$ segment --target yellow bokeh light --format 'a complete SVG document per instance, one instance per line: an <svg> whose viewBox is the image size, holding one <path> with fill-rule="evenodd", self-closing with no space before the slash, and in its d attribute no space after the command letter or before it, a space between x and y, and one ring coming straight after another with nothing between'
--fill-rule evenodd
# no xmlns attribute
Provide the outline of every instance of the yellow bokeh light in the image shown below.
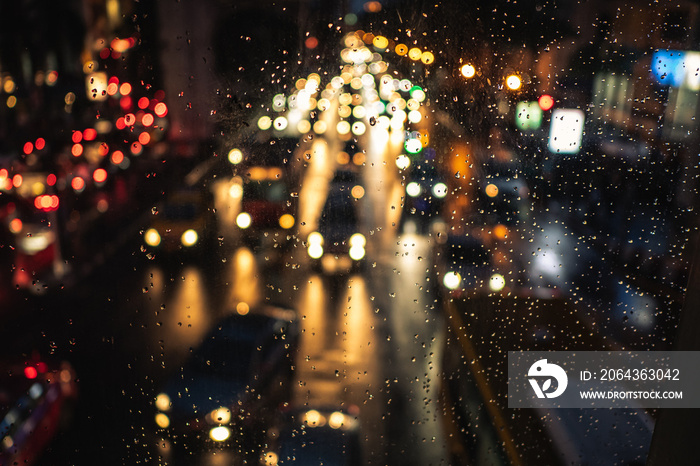
<svg viewBox="0 0 700 466"><path fill-rule="evenodd" d="M395 53L401 56L403 56L407 54L408 52L408 47L404 44L397 44L395 48Z"/></svg>
<svg viewBox="0 0 700 466"><path fill-rule="evenodd" d="M486 186L485 191L488 197L495 197L497 196L499 191L497 186L491 183Z"/></svg>
<svg viewBox="0 0 700 466"><path fill-rule="evenodd" d="M336 411L331 414L329 418L329 426L334 429L338 429L342 427L344 424L345 418L346 416L342 413L338 411Z"/></svg>
<svg viewBox="0 0 700 466"><path fill-rule="evenodd" d="M14 82L11 78L7 78L9 79L6 79L3 85L3 90L7 93L13 93L16 87Z"/></svg>
<svg viewBox="0 0 700 466"><path fill-rule="evenodd" d="M157 395L155 402L156 407L161 411L168 411L171 407L171 401L169 396L165 393L161 393Z"/></svg>
<svg viewBox="0 0 700 466"><path fill-rule="evenodd" d="M433 53L429 52L425 52L420 56L421 61L425 64L431 64L433 63L435 58L434 57Z"/></svg>
<svg viewBox="0 0 700 466"><path fill-rule="evenodd" d="M237 216L236 221L237 226L242 229L245 229L251 226L252 220L251 215L246 212L242 212Z"/></svg>
<svg viewBox="0 0 700 466"><path fill-rule="evenodd" d="M151 228L145 232L144 237L144 241L150 246L154 247L158 246L161 242L161 237L157 230Z"/></svg>
<svg viewBox="0 0 700 466"><path fill-rule="evenodd" d="M311 129L311 123L307 120L303 119L305 120L298 121L300 122L297 125L297 131L302 134L308 133Z"/></svg>
<svg viewBox="0 0 700 466"><path fill-rule="evenodd" d="M324 134L327 129L327 124L323 121L318 121L314 123L313 128L314 132L318 134Z"/></svg>
<svg viewBox="0 0 700 466"><path fill-rule="evenodd" d="M198 235L196 231L192 229L187 229L181 236L181 242L183 246L190 247L195 245L198 241Z"/></svg>
<svg viewBox="0 0 700 466"><path fill-rule="evenodd" d="M345 121L340 121L336 126L336 128L337 132L341 135L350 133L351 129L351 126L349 122Z"/></svg>
<svg viewBox="0 0 700 466"><path fill-rule="evenodd" d="M239 164L243 159L243 154L241 150L236 148L229 150L228 157L228 159L231 164Z"/></svg>
<svg viewBox="0 0 700 466"><path fill-rule="evenodd" d="M517 90L521 88L522 82L521 78L519 76L512 74L513 75L509 75L506 79L506 85L509 89L513 90Z"/></svg>
<svg viewBox="0 0 700 466"><path fill-rule="evenodd" d="M373 45L377 48L382 49L386 49L389 44L389 42L387 38L383 36L375 36L373 40Z"/></svg>
<svg viewBox="0 0 700 466"><path fill-rule="evenodd" d="M269 130L272 125L272 119L268 116L262 116L258 121L258 125L259 129L264 130Z"/></svg>
<svg viewBox="0 0 700 466"><path fill-rule="evenodd" d="M166 414L162 413L157 413L155 417L155 421L157 425L161 428L165 429L165 428L169 427L170 423L169 417Z"/></svg>
<svg viewBox="0 0 700 466"><path fill-rule="evenodd" d="M239 315L246 315L250 312L250 308L248 304L245 302L239 302L236 307L236 310Z"/></svg>
<svg viewBox="0 0 700 466"><path fill-rule="evenodd" d="M475 76L476 72L476 70L474 66L470 64L466 64L462 66L460 70L462 75L467 78L471 78Z"/></svg>
<svg viewBox="0 0 700 466"><path fill-rule="evenodd" d="M280 217L279 222L279 224L282 228L287 229L291 229L294 225L295 221L293 216L289 214L284 214Z"/></svg>
<svg viewBox="0 0 700 466"><path fill-rule="evenodd" d="M419 48L416 47L409 49L408 54L409 58L415 61L419 60L421 57L423 53L422 52Z"/></svg>
<svg viewBox="0 0 700 466"><path fill-rule="evenodd" d="M499 224L494 227L493 232L495 237L502 240L507 238L508 233L508 229L505 225L501 224Z"/></svg>
<svg viewBox="0 0 700 466"><path fill-rule="evenodd" d="M357 185L352 188L351 193L352 197L356 199L360 199L364 196L365 192L364 188L359 185Z"/></svg>

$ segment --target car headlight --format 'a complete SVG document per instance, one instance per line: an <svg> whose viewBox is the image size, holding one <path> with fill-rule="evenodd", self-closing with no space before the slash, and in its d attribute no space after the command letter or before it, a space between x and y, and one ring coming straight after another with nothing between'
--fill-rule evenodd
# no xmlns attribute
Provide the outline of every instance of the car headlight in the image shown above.
<svg viewBox="0 0 700 466"><path fill-rule="evenodd" d="M364 247L360 246L352 246L349 251L349 255L352 260L358 261L362 259L365 255L365 251Z"/></svg>
<svg viewBox="0 0 700 466"><path fill-rule="evenodd" d="M310 233L307 239L307 242L309 245L316 244L322 245L324 241L323 236L318 232L314 232Z"/></svg>
<svg viewBox="0 0 700 466"><path fill-rule="evenodd" d="M252 222L252 219L249 213L245 212L241 212L237 217L236 219L236 223L239 228L244 229L249 228Z"/></svg>
<svg viewBox="0 0 700 466"><path fill-rule="evenodd" d="M365 236L360 233L355 233L350 237L349 244L353 247L359 247L364 248L366 244L366 240Z"/></svg>
<svg viewBox="0 0 700 466"><path fill-rule="evenodd" d="M209 431L209 435L211 439L218 442L222 442L226 440L230 437L230 429L226 427L222 426L218 426L213 428Z"/></svg>
<svg viewBox="0 0 700 466"><path fill-rule="evenodd" d="M184 246L189 247L193 246L194 245L198 242L198 235L196 231L192 229L188 229L182 234L181 238L181 242Z"/></svg>
<svg viewBox="0 0 700 466"><path fill-rule="evenodd" d="M308 249L307 251L310 257L314 259L318 259L322 257L323 255L323 248L321 244L315 243L313 244L309 244Z"/></svg>
<svg viewBox="0 0 700 466"><path fill-rule="evenodd" d="M161 237L157 230L152 227L145 232L144 236L144 240L147 245L154 247L158 246L161 242Z"/></svg>
<svg viewBox="0 0 700 466"><path fill-rule="evenodd" d="M460 285L462 280L461 276L458 272L454 272L450 271L451 272L446 273L443 279L443 283L448 290L453 290L457 289Z"/></svg>
<svg viewBox="0 0 700 466"><path fill-rule="evenodd" d="M344 426L346 422L346 415L339 411L335 411L330 415L329 420L329 426L333 429L339 429Z"/></svg>
<svg viewBox="0 0 700 466"><path fill-rule="evenodd" d="M322 235L318 232L311 232L307 238L307 251L310 257L314 259L320 259L323 255L323 247L322 247L324 240Z"/></svg>

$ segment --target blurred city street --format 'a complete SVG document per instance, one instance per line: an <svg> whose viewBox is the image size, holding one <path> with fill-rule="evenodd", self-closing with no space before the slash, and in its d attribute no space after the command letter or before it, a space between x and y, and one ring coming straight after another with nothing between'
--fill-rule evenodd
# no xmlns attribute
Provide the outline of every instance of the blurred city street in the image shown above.
<svg viewBox="0 0 700 466"><path fill-rule="evenodd" d="M651 442L660 410L508 408L508 351L657 351L678 349L678 330L692 335L691 254L697 244L698 171L696 121L700 83L690 70L700 64L694 29L700 19L698 2L638 7L616 1L557 6L550 2L462 3L458 1L281 2L75 0L50 6L26 0L0 6L0 305L0 353L0 465L289 465L641 465L665 447Z"/></svg>

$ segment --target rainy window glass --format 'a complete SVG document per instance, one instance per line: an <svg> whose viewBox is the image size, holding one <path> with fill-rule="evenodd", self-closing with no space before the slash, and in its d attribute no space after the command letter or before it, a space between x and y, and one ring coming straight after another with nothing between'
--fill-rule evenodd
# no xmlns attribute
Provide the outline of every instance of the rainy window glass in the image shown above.
<svg viewBox="0 0 700 466"><path fill-rule="evenodd" d="M344 1L113 0L17 1L0 5L0 464L89 465L588 465L695 464L692 411L636 403L624 408L509 407L509 352L697 351L698 264L693 262L698 233L698 119L700 92L700 4L695 1L414 0Z"/></svg>

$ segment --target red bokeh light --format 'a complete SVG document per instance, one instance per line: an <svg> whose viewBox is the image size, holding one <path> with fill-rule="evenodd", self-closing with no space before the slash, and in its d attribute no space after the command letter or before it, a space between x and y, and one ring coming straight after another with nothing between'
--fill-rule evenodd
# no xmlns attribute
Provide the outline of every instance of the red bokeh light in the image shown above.
<svg viewBox="0 0 700 466"><path fill-rule="evenodd" d="M124 159L124 155L123 152L116 150L118 151L113 152L112 156L111 157L111 162L116 165L118 165L122 163Z"/></svg>
<svg viewBox="0 0 700 466"><path fill-rule="evenodd" d="M120 87L120 93L124 96L128 95L131 93L132 89L132 87L130 83L123 83Z"/></svg>
<svg viewBox="0 0 700 466"><path fill-rule="evenodd" d="M140 144L141 143L142 145L146 145L150 142L151 138L149 133L147 132L143 132L139 135L138 139Z"/></svg>
<svg viewBox="0 0 700 466"><path fill-rule="evenodd" d="M83 146L80 144L74 144L72 147L71 152L73 156L78 157L83 154Z"/></svg>
<svg viewBox="0 0 700 466"><path fill-rule="evenodd" d="M148 98L146 97L141 97L138 101L138 107L141 109L146 109L150 103Z"/></svg>
<svg viewBox="0 0 700 466"><path fill-rule="evenodd" d="M120 107L125 110L127 110L131 108L133 103L133 99L129 96L125 96L120 99Z"/></svg>
<svg viewBox="0 0 700 466"><path fill-rule="evenodd" d="M154 110L157 116L162 117L166 116L168 112L167 106L164 102L159 102L159 103L155 105Z"/></svg>
<svg viewBox="0 0 700 466"><path fill-rule="evenodd" d="M97 131L93 128L88 128L84 130L83 134L83 138L87 141L91 141L95 139L97 135Z"/></svg>
<svg viewBox="0 0 700 466"><path fill-rule="evenodd" d="M34 147L32 143L30 142L26 142L24 145L23 150L24 154L29 154L33 151Z"/></svg>
<svg viewBox="0 0 700 466"><path fill-rule="evenodd" d="M42 138L38 138L35 142L35 147L37 150L41 150L44 149L45 145L45 140Z"/></svg>
<svg viewBox="0 0 700 466"><path fill-rule="evenodd" d="M117 128L117 129L121 130L125 128L126 126L125 118L123 117L119 117L121 118L118 118L115 124Z"/></svg>
<svg viewBox="0 0 700 466"><path fill-rule="evenodd" d="M154 97L156 100L161 101L165 98L165 93L163 90L159 90L155 92Z"/></svg>
<svg viewBox="0 0 700 466"><path fill-rule="evenodd" d="M12 180L12 184L15 188L19 188L22 184L23 182L23 178L21 174L17 174L13 176Z"/></svg>
<svg viewBox="0 0 700 466"><path fill-rule="evenodd" d="M74 131L72 135L72 140L74 143L78 143L82 141L83 137L82 132L78 131Z"/></svg>
<svg viewBox="0 0 700 466"><path fill-rule="evenodd" d="M56 184L57 178L55 174L49 174L46 179L46 184L49 186L53 186Z"/></svg>
<svg viewBox="0 0 700 466"><path fill-rule="evenodd" d="M114 84L118 85L119 83L119 79L117 76L113 76L109 78L108 83L110 84Z"/></svg>
<svg viewBox="0 0 700 466"><path fill-rule="evenodd" d="M115 95L118 91L118 84L114 83L110 83L107 87L107 94L111 96Z"/></svg>
<svg viewBox="0 0 700 466"><path fill-rule="evenodd" d="M305 46L309 49L315 49L318 45L318 39L314 37L308 37L305 41Z"/></svg>
<svg viewBox="0 0 700 466"><path fill-rule="evenodd" d="M151 126L154 122L154 118L152 114L146 113L148 114L144 114L141 120L142 125L146 127Z"/></svg>
<svg viewBox="0 0 700 466"><path fill-rule="evenodd" d="M98 148L98 154L101 156L106 156L109 152L109 148L108 144L102 142Z"/></svg>
<svg viewBox="0 0 700 466"><path fill-rule="evenodd" d="M135 115L132 113L130 113L124 116L124 122L127 126L131 126L135 124L136 120Z"/></svg>
<svg viewBox="0 0 700 466"><path fill-rule="evenodd" d="M131 153L134 155L140 155L143 149L142 145L138 142L134 142L131 146Z"/></svg>
<svg viewBox="0 0 700 466"><path fill-rule="evenodd" d="M18 218L15 218L10 221L9 228L12 233L16 234L20 232L21 232L23 225L22 220Z"/></svg>
<svg viewBox="0 0 700 466"><path fill-rule="evenodd" d="M550 110L554 105L554 99L550 95L544 95L540 96L539 100L538 98L538 103L541 109L544 111Z"/></svg>
<svg viewBox="0 0 700 466"><path fill-rule="evenodd" d="M110 56L111 52L109 48L103 48L100 52L100 58L105 59L106 59Z"/></svg>
<svg viewBox="0 0 700 466"><path fill-rule="evenodd" d="M31 366L27 366L26 368L25 366L24 372L25 376L29 379L34 379L38 376L38 372L36 368Z"/></svg>
<svg viewBox="0 0 700 466"><path fill-rule="evenodd" d="M57 209L59 204L59 200L58 196L54 195L40 195L35 198L34 204L37 209L42 210L47 212L52 211Z"/></svg>
<svg viewBox="0 0 700 466"><path fill-rule="evenodd" d="M85 186L85 181L80 177L76 177L72 179L71 184L72 188L76 191L78 191L82 190Z"/></svg>
<svg viewBox="0 0 700 466"><path fill-rule="evenodd" d="M107 171L101 168L97 168L93 173L93 180L97 183L101 183L105 182L107 178Z"/></svg>

